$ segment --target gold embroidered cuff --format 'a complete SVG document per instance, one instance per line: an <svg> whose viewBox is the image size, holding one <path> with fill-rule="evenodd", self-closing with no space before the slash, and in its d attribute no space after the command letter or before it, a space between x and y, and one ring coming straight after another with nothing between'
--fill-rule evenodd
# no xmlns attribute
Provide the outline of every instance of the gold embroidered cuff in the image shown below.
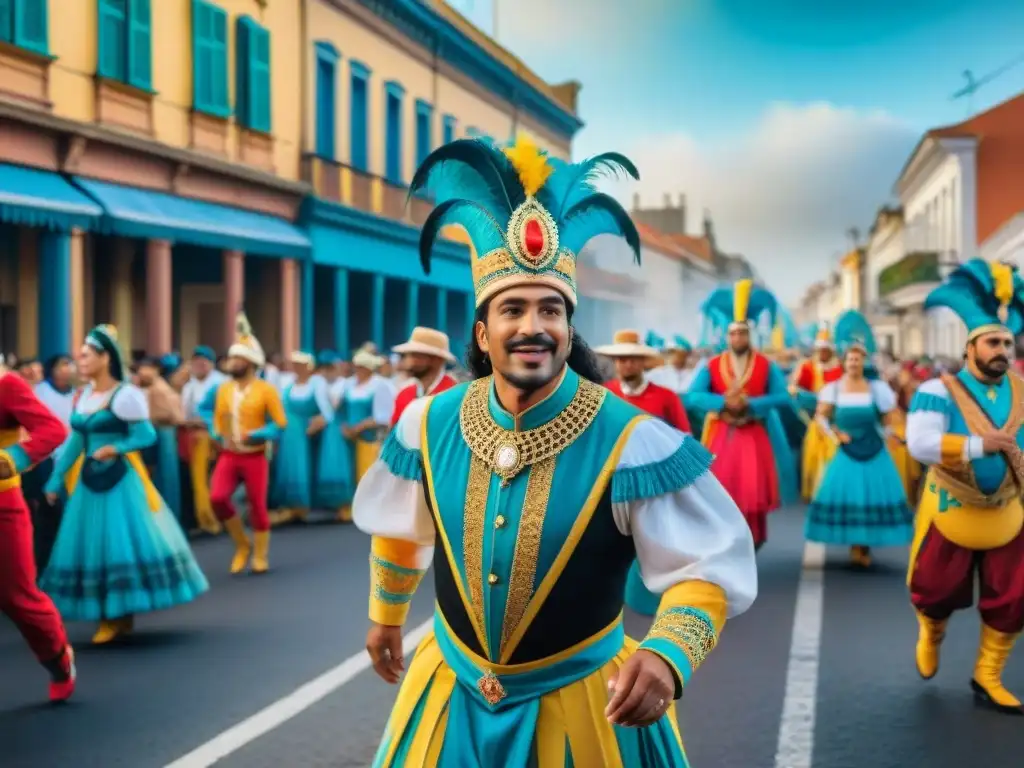
<svg viewBox="0 0 1024 768"><path fill-rule="evenodd" d="M941 439L940 450L941 463L946 467L955 468L961 467L965 463L964 456L965 447L968 437L963 435L948 434L944 434Z"/></svg>
<svg viewBox="0 0 1024 768"><path fill-rule="evenodd" d="M369 617L375 623L392 626L402 626L406 620L412 598L425 573L425 569L416 568L417 544L374 536L370 558L371 576L371 587ZM383 557L384 553L392 557Z"/></svg>

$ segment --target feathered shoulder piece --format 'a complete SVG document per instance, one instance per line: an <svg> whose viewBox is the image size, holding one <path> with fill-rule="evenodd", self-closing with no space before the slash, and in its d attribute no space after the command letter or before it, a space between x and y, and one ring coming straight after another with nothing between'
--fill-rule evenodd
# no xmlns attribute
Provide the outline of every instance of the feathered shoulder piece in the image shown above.
<svg viewBox="0 0 1024 768"><path fill-rule="evenodd" d="M989 331L1005 329L1018 336L1024 329L1024 282L1016 266L976 258L961 264L947 277L943 283L932 291L925 300L924 309L944 307L954 311L966 324L970 339Z"/></svg>
<svg viewBox="0 0 1024 768"><path fill-rule="evenodd" d="M617 153L606 153L576 164L550 157L527 138L522 138L505 148L480 139L460 139L444 145L429 155L414 175L409 195L421 193L431 197L437 205L422 227L419 249L423 270L429 273L433 244L445 226L461 226L469 236L474 251L472 268L477 307L502 289L518 284L547 284L562 292L574 305L576 301L576 258L585 244L600 234L623 236L640 263L640 237L626 210L612 197L596 190L593 182L603 174L620 174L639 179L638 171L629 159Z"/></svg>
<svg viewBox="0 0 1024 768"><path fill-rule="evenodd" d="M876 341L870 323L862 313L856 310L846 310L836 319L833 330L833 340L840 351L845 352L854 347L859 347L869 355L873 355L877 352Z"/></svg>

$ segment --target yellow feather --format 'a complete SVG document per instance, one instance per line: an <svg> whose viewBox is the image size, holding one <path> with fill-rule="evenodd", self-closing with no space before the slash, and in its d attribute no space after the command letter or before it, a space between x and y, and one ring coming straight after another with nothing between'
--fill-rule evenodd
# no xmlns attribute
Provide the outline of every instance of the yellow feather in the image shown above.
<svg viewBox="0 0 1024 768"><path fill-rule="evenodd" d="M772 347L776 350L782 350L784 347L784 331L781 324L777 324L773 330L772 335Z"/></svg>
<svg viewBox="0 0 1024 768"><path fill-rule="evenodd" d="M534 196L544 185L555 169L548 163L546 157L530 139L524 136L520 136L512 147L505 148L504 152L516 170L525 192L528 196Z"/></svg>
<svg viewBox="0 0 1024 768"><path fill-rule="evenodd" d="M1002 307L1007 307L1013 299L1014 290L1012 269L1008 265L997 262L990 263L990 271L993 279L994 287L994 295L997 299Z"/></svg>
<svg viewBox="0 0 1024 768"><path fill-rule="evenodd" d="M252 328L244 311L240 311L236 316L236 325L235 330L237 338L240 340L247 338L252 335Z"/></svg>
<svg viewBox="0 0 1024 768"><path fill-rule="evenodd" d="M734 284L734 322L741 323L746 322L753 283L752 279L743 279Z"/></svg>

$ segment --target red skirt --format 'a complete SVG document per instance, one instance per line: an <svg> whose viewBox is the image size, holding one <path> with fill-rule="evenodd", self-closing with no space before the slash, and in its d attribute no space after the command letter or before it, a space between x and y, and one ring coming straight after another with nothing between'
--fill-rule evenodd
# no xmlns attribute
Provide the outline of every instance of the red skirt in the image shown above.
<svg viewBox="0 0 1024 768"><path fill-rule="evenodd" d="M735 502L746 519L756 544L767 539L766 515L780 507L780 489L773 451L766 428L761 423L751 423L741 426L733 426L717 420L710 428L707 447L715 457L711 470Z"/></svg>

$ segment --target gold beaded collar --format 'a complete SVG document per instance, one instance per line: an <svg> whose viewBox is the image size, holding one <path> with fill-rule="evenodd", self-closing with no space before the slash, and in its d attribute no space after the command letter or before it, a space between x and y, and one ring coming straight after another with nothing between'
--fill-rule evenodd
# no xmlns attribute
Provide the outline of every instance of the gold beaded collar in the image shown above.
<svg viewBox="0 0 1024 768"><path fill-rule="evenodd" d="M556 456L578 438L593 422L608 392L605 388L580 378L576 392L569 404L551 420L533 429L518 431L508 430L499 425L490 412L489 399L492 376L471 383L460 407L460 422L462 434L473 455L489 467L506 485L526 467Z"/></svg>

